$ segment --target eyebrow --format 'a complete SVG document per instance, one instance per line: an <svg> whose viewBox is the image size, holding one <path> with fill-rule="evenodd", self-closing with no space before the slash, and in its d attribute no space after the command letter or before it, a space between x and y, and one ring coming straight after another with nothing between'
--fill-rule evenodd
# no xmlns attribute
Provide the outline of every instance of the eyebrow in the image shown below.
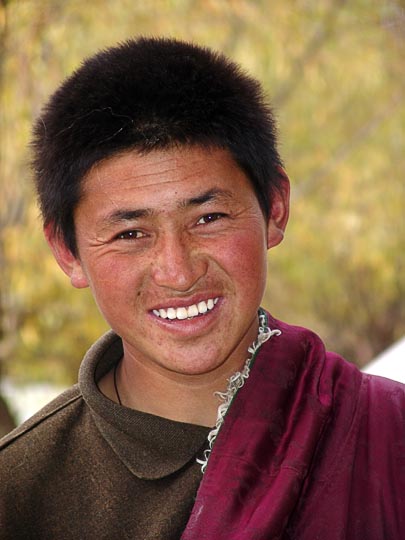
<svg viewBox="0 0 405 540"><path fill-rule="evenodd" d="M232 199L232 194L230 191L217 188L213 188L194 197L193 197L179 201L178 208L183 209L191 206L192 207L199 206L215 200ZM107 216L106 220L111 223L119 223L119 222L135 220L141 218L150 217L156 215L156 210L151 208L135 209L127 209L119 209L114 211Z"/></svg>
<svg viewBox="0 0 405 540"><path fill-rule="evenodd" d="M129 221L150 216L154 214L154 211L151 209L138 209L134 210L130 209L120 209L114 211L106 216L106 221L112 223L117 223L125 221Z"/></svg>
<svg viewBox="0 0 405 540"><path fill-rule="evenodd" d="M187 199L181 201L179 205L180 208L186 208L190 206L198 206L214 200L228 199L232 199L232 193L227 190L217 188L213 188L197 196Z"/></svg>

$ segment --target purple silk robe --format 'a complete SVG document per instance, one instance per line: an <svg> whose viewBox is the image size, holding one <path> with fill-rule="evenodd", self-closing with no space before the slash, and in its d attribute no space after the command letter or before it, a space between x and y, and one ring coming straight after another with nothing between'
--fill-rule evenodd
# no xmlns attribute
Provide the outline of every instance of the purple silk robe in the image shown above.
<svg viewBox="0 0 405 540"><path fill-rule="evenodd" d="M353 365L326 351L320 339L310 331L280 323L269 316L269 327L281 329L282 335L273 337L260 348L248 380L231 404L212 451L183 540L405 540L405 386L386 379L363 374Z"/></svg>

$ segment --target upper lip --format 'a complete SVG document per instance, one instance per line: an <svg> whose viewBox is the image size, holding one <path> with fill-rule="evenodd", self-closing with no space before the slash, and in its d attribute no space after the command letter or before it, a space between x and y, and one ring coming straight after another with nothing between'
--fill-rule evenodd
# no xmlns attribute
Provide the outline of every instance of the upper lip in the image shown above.
<svg viewBox="0 0 405 540"><path fill-rule="evenodd" d="M168 300L162 300L162 302L153 306L150 311L162 309L187 307L192 305L197 304L202 301L206 301L209 299L214 299L219 297L219 294L209 292L211 293L200 293L187 298L175 298Z"/></svg>

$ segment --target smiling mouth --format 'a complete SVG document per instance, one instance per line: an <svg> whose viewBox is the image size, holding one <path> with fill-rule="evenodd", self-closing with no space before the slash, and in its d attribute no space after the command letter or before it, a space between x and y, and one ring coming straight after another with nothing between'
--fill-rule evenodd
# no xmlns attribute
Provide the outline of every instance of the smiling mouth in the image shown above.
<svg viewBox="0 0 405 540"><path fill-rule="evenodd" d="M164 319L175 320L175 319L179 320L192 319L201 315L205 314L213 309L217 303L220 297L216 297L205 301L201 301L197 304L193 304L189 306L176 308L172 307L156 310L158 309L153 309L153 314L158 317Z"/></svg>

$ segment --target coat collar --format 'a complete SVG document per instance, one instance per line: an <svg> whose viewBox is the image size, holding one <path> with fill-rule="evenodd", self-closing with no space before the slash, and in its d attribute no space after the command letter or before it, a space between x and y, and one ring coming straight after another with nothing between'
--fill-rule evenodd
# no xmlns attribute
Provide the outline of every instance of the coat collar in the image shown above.
<svg viewBox="0 0 405 540"><path fill-rule="evenodd" d="M114 332L110 331L96 342L86 355L82 363L79 374L79 384L83 397L90 409L95 423L102 436L119 458L135 476L145 479L159 479L174 473L202 454L210 428L170 420L118 405L103 395L98 388L97 381L112 368L121 358L123 354L122 341Z"/></svg>

